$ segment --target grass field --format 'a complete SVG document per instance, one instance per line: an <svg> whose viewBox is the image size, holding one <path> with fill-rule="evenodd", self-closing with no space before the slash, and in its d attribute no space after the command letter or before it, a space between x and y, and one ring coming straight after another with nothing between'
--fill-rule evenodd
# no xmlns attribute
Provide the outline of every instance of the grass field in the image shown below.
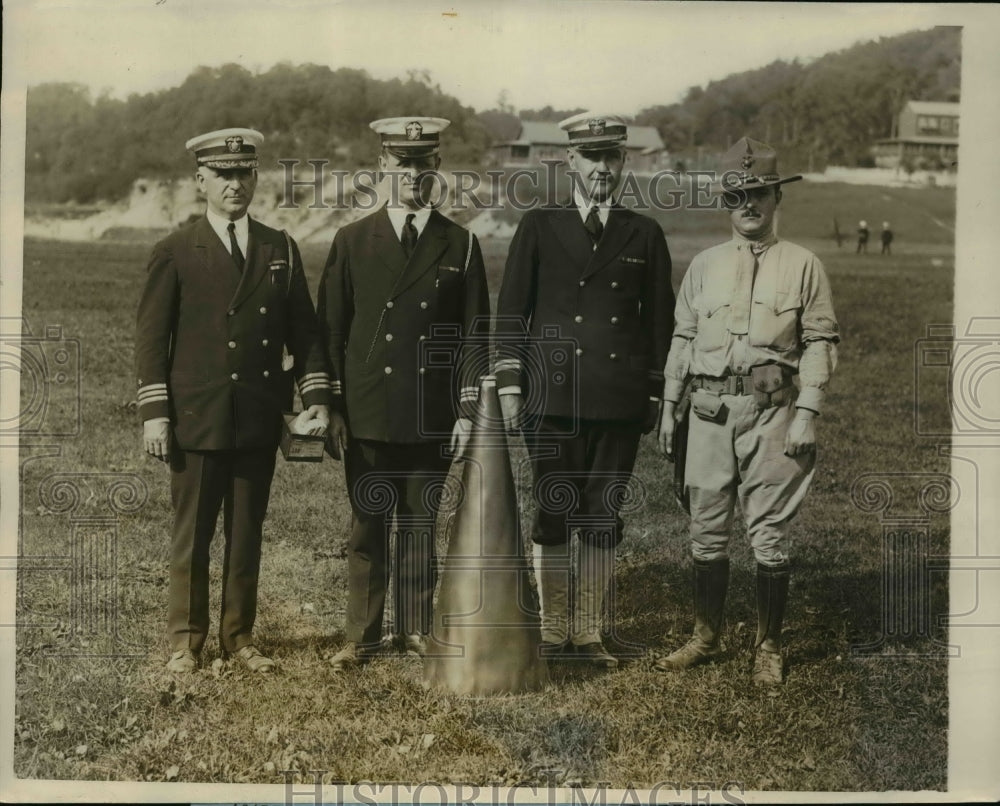
<svg viewBox="0 0 1000 806"><path fill-rule="evenodd" d="M221 659L211 636L200 673L175 681L163 672L169 505L167 470L141 453L131 366L134 320L149 244L26 242L23 314L35 334L54 324L81 344L82 428L77 436L27 439L23 445L15 770L20 777L52 779L283 783L282 770L324 770L324 781L469 782L507 784L651 785L666 781L731 790L942 790L947 784L947 662L927 634L899 635L869 655L851 650L882 635L882 528L877 516L852 504L851 486L862 474L948 473L935 441L914 435L914 350L927 325L952 321L954 193L943 190L909 191L800 183L787 188L781 234L817 251L828 268L843 334L839 369L819 428L819 472L796 526L796 557L786 629L789 671L785 687L761 692L749 683L754 616L752 558L741 533L736 537L723 662L679 677L657 674L643 657L611 674L556 668L544 693L472 700L423 690L418 660L383 657L355 676L334 677L323 659L342 644L345 603L345 544L350 517L340 465L295 466L279 461L266 525L257 639L281 663L278 675L255 680ZM635 471L649 493L646 507L631 517L618 559L615 637L660 653L683 641L691 627L687 523L668 492L672 471L646 438ZM678 282L693 255L729 232L724 214L680 211L658 215L668 233ZM838 250L831 237L834 216L849 237L858 219L891 220L897 235L893 257L854 256L852 237ZM107 504L109 476L136 477L149 496L137 510L114 517ZM74 577L68 557L81 538L116 546L116 555L90 558L90 571ZM498 290L507 242L484 242L492 291ZM100 601L114 603L113 620L82 625L95 601L80 601L81 582ZM930 554L948 553L948 519L942 515L930 523ZM933 614L946 612L946 576L931 575L928 597ZM81 493L76 504L51 488L53 474L86 474L71 481ZM303 252L314 290L327 246L308 244ZM924 404L941 421L948 420L944 389ZM216 596L222 547L215 541L212 596Z"/></svg>

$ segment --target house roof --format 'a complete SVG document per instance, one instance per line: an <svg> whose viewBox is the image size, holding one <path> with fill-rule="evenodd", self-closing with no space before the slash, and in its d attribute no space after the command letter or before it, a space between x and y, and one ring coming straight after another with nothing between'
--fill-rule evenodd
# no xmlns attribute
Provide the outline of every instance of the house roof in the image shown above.
<svg viewBox="0 0 1000 806"><path fill-rule="evenodd" d="M521 121L521 127L519 135L516 139L502 142L496 145L553 145L565 147L567 143L566 133L560 128L557 123L536 121ZM658 150L664 148L664 143L655 127L629 125L626 147L630 149L647 149Z"/></svg>
<svg viewBox="0 0 1000 806"><path fill-rule="evenodd" d="M899 138L887 138L874 141L879 144L922 144L945 145L951 145L958 146L960 140L955 137L932 136L922 135Z"/></svg>
<svg viewBox="0 0 1000 806"><path fill-rule="evenodd" d="M935 115L944 115L959 116L960 103L952 102L925 101L909 100L906 105L916 114Z"/></svg>

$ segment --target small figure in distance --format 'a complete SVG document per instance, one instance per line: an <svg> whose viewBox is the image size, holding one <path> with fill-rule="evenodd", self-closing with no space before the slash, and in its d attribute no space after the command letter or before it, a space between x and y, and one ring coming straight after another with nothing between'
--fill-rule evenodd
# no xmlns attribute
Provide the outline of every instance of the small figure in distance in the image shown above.
<svg viewBox="0 0 1000 806"><path fill-rule="evenodd" d="M884 221L882 225L881 238L881 255L891 255L891 246L894 236L888 221Z"/></svg>

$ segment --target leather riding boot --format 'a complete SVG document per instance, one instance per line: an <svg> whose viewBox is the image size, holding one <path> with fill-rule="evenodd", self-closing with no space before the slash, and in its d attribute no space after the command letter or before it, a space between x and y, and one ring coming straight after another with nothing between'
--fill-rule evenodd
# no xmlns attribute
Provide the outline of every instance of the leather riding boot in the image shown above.
<svg viewBox="0 0 1000 806"><path fill-rule="evenodd" d="M781 683L784 677L783 661L781 654L781 631L787 599L790 574L788 563L775 566L768 566L758 563L756 582L758 626L755 644L756 652L753 679L756 684L771 685Z"/></svg>
<svg viewBox="0 0 1000 806"><path fill-rule="evenodd" d="M692 638L682 647L669 655L656 661L655 667L663 671L680 671L713 660L721 654L720 640L726 595L728 587L730 566L728 558L707 561L694 560L694 599L695 621Z"/></svg>
<svg viewBox="0 0 1000 806"><path fill-rule="evenodd" d="M571 639L578 657L603 668L616 668L618 660L603 647L601 633L604 603L608 588L614 573L615 555L616 549L612 546L597 545L581 538L578 548L577 581L572 619Z"/></svg>
<svg viewBox="0 0 1000 806"><path fill-rule="evenodd" d="M533 547L533 562L539 597L542 645L561 646L568 641L568 610L570 579L569 545L543 545L535 543Z"/></svg>

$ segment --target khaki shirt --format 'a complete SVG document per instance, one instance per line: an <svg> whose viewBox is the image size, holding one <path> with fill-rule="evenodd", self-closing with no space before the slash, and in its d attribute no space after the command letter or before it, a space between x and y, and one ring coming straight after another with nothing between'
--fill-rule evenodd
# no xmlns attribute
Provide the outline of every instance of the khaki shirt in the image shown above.
<svg viewBox="0 0 1000 806"><path fill-rule="evenodd" d="M694 258L682 282L675 310L675 331L665 369L664 400L679 402L687 376L698 375L713 377L748 374L752 366L774 362L799 374L800 394L796 405L819 413L828 383L835 367L839 328L834 311L829 284L823 265L815 255L800 246L772 238L758 244L757 265L750 289L748 332L732 324L730 313L737 295L748 291L736 288L739 260L747 260L752 243L735 234L732 240L701 252Z"/></svg>

